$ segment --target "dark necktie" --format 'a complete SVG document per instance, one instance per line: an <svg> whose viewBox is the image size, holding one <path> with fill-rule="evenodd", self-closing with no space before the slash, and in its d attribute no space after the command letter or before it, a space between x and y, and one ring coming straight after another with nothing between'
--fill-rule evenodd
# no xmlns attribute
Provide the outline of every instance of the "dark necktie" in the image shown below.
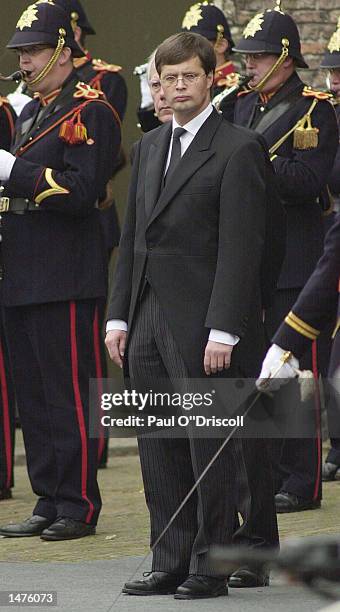
<svg viewBox="0 0 340 612"><path fill-rule="evenodd" d="M187 131L183 128L179 127L174 130L173 134L173 138L171 156L169 165L166 173L164 177L164 185L170 176L174 171L181 158L181 146L180 137Z"/></svg>

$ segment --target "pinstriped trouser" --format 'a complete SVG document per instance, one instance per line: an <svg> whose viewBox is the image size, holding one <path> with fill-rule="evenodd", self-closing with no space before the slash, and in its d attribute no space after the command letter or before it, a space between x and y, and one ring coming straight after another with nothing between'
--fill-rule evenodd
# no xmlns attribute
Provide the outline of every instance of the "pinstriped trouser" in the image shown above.
<svg viewBox="0 0 340 612"><path fill-rule="evenodd" d="M236 452L235 448L239 441L231 440L200 485L197 492L190 499L156 548L153 555L153 570L181 574L215 575L209 563L207 554L210 544L230 545L235 525L236 484L235 480L236 466L235 462ZM138 441L146 501L150 512L152 545L211 458L222 443L222 439L166 438L144 438L140 436ZM132 388L145 387L152 389L153 382L160 379L188 378L187 369L153 290L148 286L139 305L131 334L128 352L129 369Z"/></svg>

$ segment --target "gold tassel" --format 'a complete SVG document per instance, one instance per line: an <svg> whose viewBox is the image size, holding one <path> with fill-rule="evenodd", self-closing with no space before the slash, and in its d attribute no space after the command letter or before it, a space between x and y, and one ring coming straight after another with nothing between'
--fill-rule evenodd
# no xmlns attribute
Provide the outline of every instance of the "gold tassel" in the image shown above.
<svg viewBox="0 0 340 612"><path fill-rule="evenodd" d="M317 148L318 144L318 137L319 129L312 126L311 117L309 113L302 119L300 127L299 125L294 132L294 137L293 146L295 149L304 150L310 149Z"/></svg>
<svg viewBox="0 0 340 612"><path fill-rule="evenodd" d="M81 144L87 141L88 137L86 126L81 122L80 116L78 116L77 121L74 126L74 133L72 141L72 144Z"/></svg>
<svg viewBox="0 0 340 612"><path fill-rule="evenodd" d="M59 136L65 143L70 144L71 144L73 138L74 132L74 125L73 120L67 120L62 123L62 124L59 131Z"/></svg>
<svg viewBox="0 0 340 612"><path fill-rule="evenodd" d="M82 144L88 140L87 127L81 122L81 116L80 112L75 115L69 120L64 121L61 127L59 132L59 136L62 140L68 144L73 145L78 145Z"/></svg>

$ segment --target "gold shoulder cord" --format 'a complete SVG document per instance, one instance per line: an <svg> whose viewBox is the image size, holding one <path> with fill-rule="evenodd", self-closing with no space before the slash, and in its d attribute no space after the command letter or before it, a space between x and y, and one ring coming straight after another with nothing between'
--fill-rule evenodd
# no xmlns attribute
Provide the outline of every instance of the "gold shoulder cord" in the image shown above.
<svg viewBox="0 0 340 612"><path fill-rule="evenodd" d="M290 135L294 133L294 148L303 150L305 149L316 148L318 143L318 129L311 126L311 115L318 102L318 98L314 98L310 107L306 114L285 134L269 149L270 157L272 161L276 152L284 142L288 139ZM304 127L307 122L307 128Z"/></svg>
<svg viewBox="0 0 340 612"><path fill-rule="evenodd" d="M276 70L280 67L288 56L289 52L289 41L287 38L283 38L281 42L282 42L282 51L276 62L274 64L259 82L256 86L249 88L252 90L257 91L261 91L261 90L265 84Z"/></svg>
<svg viewBox="0 0 340 612"><path fill-rule="evenodd" d="M56 48L51 58L46 65L34 80L30 81L29 86L34 85L40 82L50 71L53 67L57 61L65 44L65 40L66 32L63 28L59 28L59 34L58 43Z"/></svg>

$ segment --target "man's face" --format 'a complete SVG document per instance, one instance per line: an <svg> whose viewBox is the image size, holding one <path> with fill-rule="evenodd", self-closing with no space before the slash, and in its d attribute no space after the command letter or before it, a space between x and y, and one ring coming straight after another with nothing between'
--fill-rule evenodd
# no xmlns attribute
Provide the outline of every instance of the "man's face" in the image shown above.
<svg viewBox="0 0 340 612"><path fill-rule="evenodd" d="M338 68L330 69L329 74L330 88L332 92L334 92L335 96L340 98L340 67Z"/></svg>
<svg viewBox="0 0 340 612"><path fill-rule="evenodd" d="M166 123L172 119L173 113L171 109L167 104L165 99L164 92L160 80L158 73L153 65L151 69L149 77L149 85L151 93L152 98L154 103L155 113L158 118L162 123Z"/></svg>
<svg viewBox="0 0 340 612"><path fill-rule="evenodd" d="M37 76L50 60L54 52L53 48L42 45L31 45L33 46L21 47L16 50L19 60L20 69L25 71L26 75L25 79L29 87L32 80ZM34 89L39 91L39 86Z"/></svg>
<svg viewBox="0 0 340 612"><path fill-rule="evenodd" d="M279 56L266 53L245 54L246 70L247 75L253 77L249 83L249 87L256 87L257 85L268 72L276 62ZM284 64L278 68L268 80L265 85L261 90L264 93L273 91L281 85L290 75L292 71L288 73L285 68Z"/></svg>
<svg viewBox="0 0 340 612"><path fill-rule="evenodd" d="M189 121L201 112L208 104L210 100L210 91L213 81L213 73L206 75L200 61L199 57L197 56L176 65L163 65L161 72L161 81L163 88L165 99L168 105L174 112L176 118L183 118Z"/></svg>

